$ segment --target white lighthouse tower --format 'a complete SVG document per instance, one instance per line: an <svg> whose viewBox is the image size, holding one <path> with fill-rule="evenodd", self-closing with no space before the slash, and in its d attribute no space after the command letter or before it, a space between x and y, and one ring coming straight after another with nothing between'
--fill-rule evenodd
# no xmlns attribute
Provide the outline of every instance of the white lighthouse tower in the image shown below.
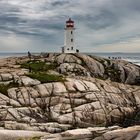
<svg viewBox="0 0 140 140"><path fill-rule="evenodd" d="M74 32L75 30L74 25L74 21L70 20L72 19L70 17L68 21L66 21L65 34L64 43L64 47L62 49L62 53L76 53L75 43Z"/></svg>

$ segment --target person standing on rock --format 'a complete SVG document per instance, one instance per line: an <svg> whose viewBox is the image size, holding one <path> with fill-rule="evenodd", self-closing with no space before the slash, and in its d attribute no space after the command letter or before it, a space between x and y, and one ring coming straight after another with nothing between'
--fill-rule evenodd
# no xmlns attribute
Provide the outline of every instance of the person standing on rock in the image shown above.
<svg viewBox="0 0 140 140"><path fill-rule="evenodd" d="M28 50L28 57L30 60L31 62L31 54Z"/></svg>
<svg viewBox="0 0 140 140"><path fill-rule="evenodd" d="M28 57L31 62L31 54L28 50ZM28 67L30 73L32 70L31 69L30 62L29 64L29 69Z"/></svg>

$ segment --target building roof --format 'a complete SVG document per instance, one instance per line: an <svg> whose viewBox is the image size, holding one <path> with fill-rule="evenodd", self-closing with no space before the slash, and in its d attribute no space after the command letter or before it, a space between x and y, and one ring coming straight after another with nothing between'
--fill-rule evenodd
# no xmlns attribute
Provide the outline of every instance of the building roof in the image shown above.
<svg viewBox="0 0 140 140"><path fill-rule="evenodd" d="M70 17L69 20L66 21L66 23L74 23L74 22Z"/></svg>

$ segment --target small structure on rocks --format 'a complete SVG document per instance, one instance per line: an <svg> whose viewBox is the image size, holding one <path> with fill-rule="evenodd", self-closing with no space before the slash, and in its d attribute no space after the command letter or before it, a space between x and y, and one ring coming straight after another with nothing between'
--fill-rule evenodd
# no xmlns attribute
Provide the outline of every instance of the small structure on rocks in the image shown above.
<svg viewBox="0 0 140 140"><path fill-rule="evenodd" d="M68 21L66 21L65 33L64 46L63 48L62 46L62 53L76 53L75 43L74 32L75 28L74 27L74 22L73 19L72 21L70 17Z"/></svg>

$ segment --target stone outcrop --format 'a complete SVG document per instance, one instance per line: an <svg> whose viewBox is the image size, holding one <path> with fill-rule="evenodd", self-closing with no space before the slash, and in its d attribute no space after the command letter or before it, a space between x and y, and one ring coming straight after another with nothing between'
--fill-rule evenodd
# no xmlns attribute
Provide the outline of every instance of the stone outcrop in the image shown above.
<svg viewBox="0 0 140 140"><path fill-rule="evenodd" d="M124 120L132 117L136 110L134 110L140 106L140 88L137 86L133 86L116 83L112 83L112 82L95 79L94 78L95 82L90 82L90 81L67 78L65 82L61 83L61 82L48 83L36 85L32 87L30 86L24 86L13 88L8 89L8 96L1 94L0 98L1 102L0 114L3 124L13 121L21 123L32 123L44 123L50 121L54 121L58 123L63 125L67 124L71 127L92 127L98 125L104 126L116 124L122 124ZM63 131L63 128L60 129L55 131ZM15 127L11 127L11 129L16 129L16 125ZM33 128L30 128L34 130L33 126L29 126ZM22 127L26 130L27 127ZM36 129L35 125L35 131L40 128Z"/></svg>
<svg viewBox="0 0 140 140"><path fill-rule="evenodd" d="M129 84L137 84L137 77L140 77L140 67L130 62L129 62L122 60L113 60L91 56L83 54L49 54L44 56L46 56L45 61L51 63L57 63L58 65L55 70L60 73L63 74L70 76L87 76L99 78L104 79L109 79L112 81L124 83ZM19 69L20 67L19 63L27 61L28 59L27 57L23 57L19 58L15 57L17 58L10 58L4 59L0 61L0 66L2 66L0 70L0 82L4 81L8 81L12 80L13 76L18 75L23 75L29 71L24 69ZM39 59L43 61L44 61L44 57ZM19 65L14 65L17 63ZM8 69L5 67L8 66Z"/></svg>
<svg viewBox="0 0 140 140"><path fill-rule="evenodd" d="M57 67L58 72L59 72L66 75L86 76L96 77L98 78L109 79L112 81L120 82L128 84L136 84L136 78L140 76L140 67L129 62L122 60L112 60L100 58L98 57L90 56L83 54L79 54L67 54L53 55L52 53L48 59L53 62L57 62L59 65L58 69Z"/></svg>
<svg viewBox="0 0 140 140"><path fill-rule="evenodd" d="M106 128L102 127L96 127L92 128L80 129L68 130L59 134L46 135L45 136L40 139L42 140L49 140L47 139L56 140L139 140L140 138L140 126L135 126L122 129L122 128L115 126L114 127L110 127Z"/></svg>
<svg viewBox="0 0 140 140"><path fill-rule="evenodd" d="M16 61L9 60L5 63L1 64L0 75L0 83L7 85L12 82L15 84L14 87L9 87L6 94L0 92L0 138L7 140L11 137L15 140L21 138L23 135L28 138L37 137L42 140L68 140L66 139L81 140L99 140L124 139L128 140L133 138L137 140L139 137L140 126L134 126L126 128L121 127L137 124L140 106L140 87L135 85L130 85L135 83L136 76L139 76L139 67L126 61L120 60L113 61L101 58L89 56L82 54L59 54L55 55L51 54L48 58L42 58L41 61L45 61L51 63L57 63L55 70L49 72L57 75L60 74L65 77L65 81L60 82L42 83L40 81L31 78L27 76L28 70L20 68L19 63L29 60L27 58L21 59L16 58ZM7 139L4 139L5 133ZM27 136L26 132L31 136ZM120 81L118 82L111 82L113 81ZM137 115L137 121L135 118ZM15 134L16 132L20 134Z"/></svg>

